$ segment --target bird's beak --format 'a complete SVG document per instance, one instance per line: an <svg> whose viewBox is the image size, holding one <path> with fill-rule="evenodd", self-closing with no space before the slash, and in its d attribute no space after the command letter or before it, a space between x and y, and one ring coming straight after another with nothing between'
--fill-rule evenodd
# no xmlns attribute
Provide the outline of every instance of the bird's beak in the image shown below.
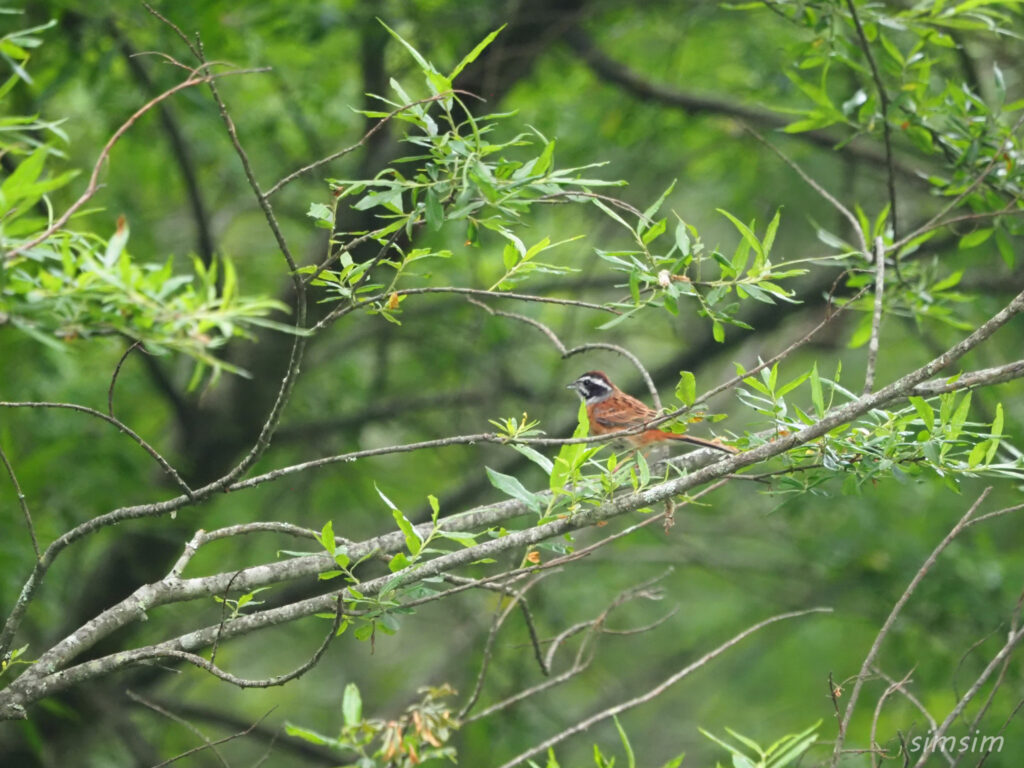
<svg viewBox="0 0 1024 768"><path fill-rule="evenodd" d="M576 382L574 382L569 384L564 388L572 390L576 388Z"/></svg>

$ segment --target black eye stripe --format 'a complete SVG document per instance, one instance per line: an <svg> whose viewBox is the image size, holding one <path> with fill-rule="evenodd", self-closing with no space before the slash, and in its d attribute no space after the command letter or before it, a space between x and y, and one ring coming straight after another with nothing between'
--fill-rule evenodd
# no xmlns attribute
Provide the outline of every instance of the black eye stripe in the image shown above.
<svg viewBox="0 0 1024 768"><path fill-rule="evenodd" d="M576 382L584 396L587 399L609 393L612 391L608 382L602 378L584 373Z"/></svg>

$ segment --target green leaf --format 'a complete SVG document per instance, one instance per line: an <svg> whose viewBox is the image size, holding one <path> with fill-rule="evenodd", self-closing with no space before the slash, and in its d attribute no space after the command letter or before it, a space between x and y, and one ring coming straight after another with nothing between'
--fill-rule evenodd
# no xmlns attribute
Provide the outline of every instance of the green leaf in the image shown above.
<svg viewBox="0 0 1024 768"><path fill-rule="evenodd" d="M129 228L125 216L119 216L115 233L109 240L102 260L104 265L109 268L113 266L119 259L126 245L129 235Z"/></svg>
<svg viewBox="0 0 1024 768"><path fill-rule="evenodd" d="M467 54L462 59L451 72L448 76L448 80L452 80L469 64L476 60L480 54L485 50L496 37L508 24L504 24L490 33Z"/></svg>
<svg viewBox="0 0 1024 768"><path fill-rule="evenodd" d="M685 257L691 255L691 243L685 222L680 221L675 230L675 236L676 244L680 251L681 255Z"/></svg>
<svg viewBox="0 0 1024 768"><path fill-rule="evenodd" d="M811 393L812 403L814 406L816 414L819 418L823 416L825 411L821 382L815 361L812 367L810 374Z"/></svg>
<svg viewBox="0 0 1024 768"><path fill-rule="evenodd" d="M325 736L314 731L287 723L285 728L286 732L289 736L293 736L314 744L329 746L335 749L340 749L343 745L339 740Z"/></svg>
<svg viewBox="0 0 1024 768"><path fill-rule="evenodd" d="M391 572L396 572L412 565L411 561L408 558L403 552L398 552L389 560L389 568Z"/></svg>
<svg viewBox="0 0 1024 768"><path fill-rule="evenodd" d="M931 291L935 293L944 291L954 287L959 284L964 272L963 270L957 270L942 280L939 281L931 287Z"/></svg>
<svg viewBox="0 0 1024 768"><path fill-rule="evenodd" d="M333 524L331 520L329 520L324 525L321 531L320 542L327 552L333 556L336 550L336 543L333 528Z"/></svg>
<svg viewBox="0 0 1024 768"><path fill-rule="evenodd" d="M726 210L718 208L717 211L728 218L740 233L746 242L751 246L762 260L765 254L762 244L751 229Z"/></svg>
<svg viewBox="0 0 1024 768"><path fill-rule="evenodd" d="M634 752L627 736L616 715L613 719L625 752L627 761L627 768L636 768L636 762Z"/></svg>
<svg viewBox="0 0 1024 768"><path fill-rule="evenodd" d="M358 688L355 683L348 683L344 689L342 705L342 711L345 725L348 727L357 727L362 721L362 705L361 696Z"/></svg>
<svg viewBox="0 0 1024 768"><path fill-rule="evenodd" d="M523 486L517 478L498 472L488 467L484 467L490 481L493 486L507 495L524 503L533 511L538 511L540 507L538 497Z"/></svg>
<svg viewBox="0 0 1024 768"><path fill-rule="evenodd" d="M908 398L924 424L924 428L929 432L934 431L935 416L934 409L922 398L918 396L912 396Z"/></svg>
<svg viewBox="0 0 1024 768"><path fill-rule="evenodd" d="M503 250L503 263L507 271L510 270L518 263L520 255L518 251L512 243L505 243Z"/></svg>
<svg viewBox="0 0 1024 768"><path fill-rule="evenodd" d="M1002 258L1009 268L1013 269L1015 265L1015 253L1013 245L1003 229L996 230L996 244Z"/></svg>
<svg viewBox="0 0 1024 768"><path fill-rule="evenodd" d="M653 217L660 209L667 198L673 191L677 181L675 178L654 203L651 204L642 214L638 227L638 232L642 232L653 222Z"/></svg>
<svg viewBox="0 0 1024 768"><path fill-rule="evenodd" d="M762 244L765 257L767 258L772 248L778 227L780 223L781 208L779 208L768 225Z"/></svg>
<svg viewBox="0 0 1024 768"><path fill-rule="evenodd" d="M785 395L805 382L810 376L812 372L808 371L779 388L776 393L777 397L781 398Z"/></svg>
<svg viewBox="0 0 1024 768"><path fill-rule="evenodd" d="M536 175L543 175L552 167L553 159L553 154L556 142L553 140L546 142L544 149L535 161L531 172Z"/></svg>
<svg viewBox="0 0 1024 768"><path fill-rule="evenodd" d="M712 330L714 340L719 343L723 343L725 340L725 330L723 325L718 320L713 321Z"/></svg>
<svg viewBox="0 0 1024 768"><path fill-rule="evenodd" d="M515 443L511 443L510 447L520 453L545 471L549 476L553 469L553 463L550 459L529 446Z"/></svg>
<svg viewBox="0 0 1024 768"><path fill-rule="evenodd" d="M986 464L990 464L994 459L1001 440L1004 419L1002 403L997 403L996 408L996 413L990 429L991 438L989 448L985 460Z"/></svg>
<svg viewBox="0 0 1024 768"><path fill-rule="evenodd" d="M638 452L636 454L636 461L640 476L640 482L641 486L646 486L649 484L651 476L649 465L642 453Z"/></svg>
<svg viewBox="0 0 1024 768"><path fill-rule="evenodd" d="M949 428L949 435L950 439L955 440L960 434L966 421L968 414L972 397L972 391L967 391L963 398L951 417Z"/></svg>
<svg viewBox="0 0 1024 768"><path fill-rule="evenodd" d="M961 237L958 244L958 248L962 250L972 248L982 244L990 238L994 232L994 228L981 228Z"/></svg>
<svg viewBox="0 0 1024 768"><path fill-rule="evenodd" d="M973 469L983 462L989 449L991 440L983 440L974 446L968 456L968 468Z"/></svg>
<svg viewBox="0 0 1024 768"><path fill-rule="evenodd" d="M687 406L692 406L696 400L696 382L694 374L688 371L680 371L680 380L676 388L676 397Z"/></svg>
<svg viewBox="0 0 1024 768"><path fill-rule="evenodd" d="M383 21L378 18L378 22L399 42L406 48L420 67L425 72L436 72L435 68L409 43L403 37L386 25Z"/></svg>
<svg viewBox="0 0 1024 768"><path fill-rule="evenodd" d="M326 205L321 203L311 203L306 215L318 221L333 225L334 213L333 209Z"/></svg>
<svg viewBox="0 0 1024 768"><path fill-rule="evenodd" d="M654 240L666 231L667 222L666 218L662 218L643 234L641 239L644 245L648 245Z"/></svg>
<svg viewBox="0 0 1024 768"><path fill-rule="evenodd" d="M444 212L442 204L435 189L431 188L427 192L425 206L425 217L429 228L433 231L437 231L442 228L444 221Z"/></svg>
<svg viewBox="0 0 1024 768"><path fill-rule="evenodd" d="M411 522L404 515L398 508L392 508L392 515L403 534L409 552L413 555L418 555L422 547L422 539Z"/></svg>

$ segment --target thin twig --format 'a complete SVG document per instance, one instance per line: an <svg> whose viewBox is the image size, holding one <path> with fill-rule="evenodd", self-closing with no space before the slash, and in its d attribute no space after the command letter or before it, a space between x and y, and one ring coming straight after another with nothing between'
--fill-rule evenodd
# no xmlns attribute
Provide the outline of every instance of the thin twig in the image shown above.
<svg viewBox="0 0 1024 768"><path fill-rule="evenodd" d="M160 453L132 429L115 417L89 407L71 403L39 401L0 401L0 408L42 408L64 409L88 414L96 417L114 426L120 431L127 435L148 453L185 493L191 499L194 493L178 473Z"/></svg>
<svg viewBox="0 0 1024 768"><path fill-rule="evenodd" d="M344 305L334 310L311 328L314 334L348 312L384 301L394 295L400 296L430 294L456 294L562 305L589 309L621 315L619 311L611 307L591 302L501 291L494 291L464 287L446 286L401 289L388 293L381 293L362 299L357 303Z"/></svg>
<svg viewBox="0 0 1024 768"><path fill-rule="evenodd" d="M448 98L455 93L480 98L469 92L456 89L452 89L400 106L378 120L356 143L300 168L285 176L269 188L266 192L267 197L273 196L279 190L301 176L314 170L319 167L345 156L365 145L366 142L396 116L414 107Z"/></svg>
<svg viewBox="0 0 1024 768"><path fill-rule="evenodd" d="M595 653L592 649L593 642L598 634L635 634L647 631L661 625L674 611L646 626L622 631L608 630L604 625L609 614L617 607L633 598L644 594L644 588L664 578L668 574L666 573L623 591L594 619L576 624L561 632L552 642L544 661L545 674L550 674L553 666L553 657L563 640L583 631L587 633L580 645L569 668L555 676L551 677L539 684L517 692L489 706L474 715L460 718L464 725L487 717L497 712L505 710L519 702L564 683L586 670L595 658Z"/></svg>
<svg viewBox="0 0 1024 768"><path fill-rule="evenodd" d="M662 405L658 391L649 372L637 356L624 347L616 344L601 342L594 342L581 345L568 349L551 328L542 322L521 314L495 310L484 303L473 299L468 299L470 303L482 308L492 315L505 317L523 322L537 328L551 341L564 359L574 355L596 349L602 349L612 351L625 357L631 361L640 373L651 395L657 410L662 410Z"/></svg>
<svg viewBox="0 0 1024 768"><path fill-rule="evenodd" d="M196 229L197 241L196 247L202 261L208 267L212 262L215 248L211 231L210 216L203 199L203 188L198 180L194 160L189 151L189 147L176 117L169 104L160 104L157 112L172 153L176 158ZM119 46L129 68L145 93L149 95L156 91L156 87L141 60L142 54L134 51L129 40L122 31L114 16L109 16L107 25L111 35ZM181 65L172 59L173 64Z"/></svg>
<svg viewBox="0 0 1024 768"><path fill-rule="evenodd" d="M619 345L605 342L591 342L574 347L566 351L562 357L567 358L580 353L600 349L616 352L630 360L640 373L655 405L656 410L661 411L663 407L659 394L650 373L637 356L627 349Z"/></svg>
<svg viewBox="0 0 1024 768"><path fill-rule="evenodd" d="M886 158L887 178L887 184L890 208L890 217L894 242L898 236L897 202L895 187L895 172L891 131L889 120L890 101L870 45L868 41L857 12L853 0L845 0L853 21L864 53L869 63L880 102L883 125L883 138ZM895 264L898 279L903 282L899 275L898 257Z"/></svg>
<svg viewBox="0 0 1024 768"><path fill-rule="evenodd" d="M876 238L875 249L875 263L876 267L874 284L875 290L875 296L870 338L868 344L865 379L863 394L869 394L874 388L875 371L879 347L880 328L883 310L885 281L885 248L883 239L880 235Z"/></svg>
<svg viewBox="0 0 1024 768"><path fill-rule="evenodd" d="M148 659L173 658L184 661L208 672L217 678L241 688L265 688L283 685L302 676L319 662L335 637L344 613L343 595L339 593L336 598L336 610L332 626L319 647L304 663L290 672L265 678L246 679L229 673L216 666L213 662L193 653L171 649L163 649L155 650L151 653L142 653L134 657L135 662Z"/></svg>
<svg viewBox="0 0 1024 768"><path fill-rule="evenodd" d="M14 470L1 444L0 446L0 460L3 464L11 481L26 523L31 540L37 563L41 560L41 555L31 515L30 510L27 504L27 499L21 488ZM6 652L6 649L0 649L0 655Z"/></svg>
<svg viewBox="0 0 1024 768"><path fill-rule="evenodd" d="M1014 708L1005 719L1002 725L996 733L994 737L1000 738L1012 720L1024 706L1024 698L1021 698ZM991 745L976 765L975 768L982 768L984 764L993 751L998 751L996 744L995 738L990 743ZM957 760L967 752L962 751L957 754ZM1002 743L1000 740L999 744L1000 748Z"/></svg>
<svg viewBox="0 0 1024 768"><path fill-rule="evenodd" d="M151 768L165 768L181 759L192 755L211 747L229 742L242 737L246 736L259 726L261 722L273 712L275 708L271 708L268 712L254 722L246 729L210 742L209 745L200 745L187 750L173 757L152 766Z"/></svg>
<svg viewBox="0 0 1024 768"><path fill-rule="evenodd" d="M925 743L920 756L914 768L921 768L928 759L938 743L940 743L951 724L956 720L967 705L977 694L995 670L1001 668L1006 662L1018 644L1024 641L1024 627L1011 634L1003 646L981 673L971 687L960 699L929 739Z"/></svg>
<svg viewBox="0 0 1024 768"><path fill-rule="evenodd" d="M868 245L857 219L852 212L830 193L819 183L802 169L798 164L769 142L754 129L742 123L742 127L758 141L769 149L794 170L801 178L808 185L839 212L849 223L860 244L860 249L865 258L870 258Z"/></svg>
<svg viewBox="0 0 1024 768"><path fill-rule="evenodd" d="M74 213L78 211L99 189L99 175L103 166L115 144L134 124L140 118L158 104L179 92L193 86L205 83L213 84L214 80L223 77L265 72L267 68L241 69L205 75L198 75L201 68L192 72L187 79L163 92L146 103L128 118L114 133L102 149L93 167L86 190L82 194L61 216L54 221L40 234L28 242L20 245L5 254L5 260L10 260L40 244L64 226Z"/></svg>
<svg viewBox="0 0 1024 768"><path fill-rule="evenodd" d="M643 694L599 712L581 721L521 753L510 760L502 764L501 768L512 768L549 749L557 744L574 735L585 731L597 723L615 716L622 712L647 702L657 697L673 685L710 662L726 651L761 629L778 622L817 613L830 613L832 608L817 607L805 610L779 614L751 626L689 665L671 675L664 681Z"/></svg>
<svg viewBox="0 0 1024 768"><path fill-rule="evenodd" d="M183 726L203 742L206 749L210 749L224 768L230 768L229 764L217 748L217 744L203 733L200 729L190 723L186 719L147 699L131 690L127 690L126 694L129 699L150 709L166 718Z"/></svg>
<svg viewBox="0 0 1024 768"><path fill-rule="evenodd" d="M928 724L931 731L934 731L937 726L936 722L931 714L924 705L910 690L905 687L906 679L901 683L898 683L881 669L875 668L873 672L890 684L896 686L895 690L899 693L917 709L925 719ZM951 757L943 747L942 752L951 765L955 764Z"/></svg>
<svg viewBox="0 0 1024 768"><path fill-rule="evenodd" d="M201 59L200 51L187 35L183 32L181 28L168 18L163 15L150 4L144 0L142 3L148 12L171 29L184 43L196 59Z"/></svg>
<svg viewBox="0 0 1024 768"><path fill-rule="evenodd" d="M971 214L942 221L942 217L961 204L987 178L998 162L1008 146L1004 144L994 152L992 157L980 175L966 188L925 223L901 239L894 242L891 249L898 250L915 238L933 229L944 227L954 223L995 215L1011 214L1017 212L1005 210L996 213L984 212ZM1024 123L1024 114L1022 114L1013 125L1010 131L1011 136L1017 132ZM1013 203L1012 199L1006 206L1007 208Z"/></svg>
<svg viewBox="0 0 1024 768"><path fill-rule="evenodd" d="M878 754L880 751L886 760L890 757L876 742L877 728L883 707L887 699L894 693L901 691L913 673L913 668L899 681L889 681L889 685L879 698L874 711L871 723L869 739L869 745L872 751L871 756L873 768L878 768L879 764L878 759Z"/></svg>
<svg viewBox="0 0 1024 768"><path fill-rule="evenodd" d="M488 669L492 658L494 645L499 631L505 620L517 606L520 601L525 599L525 594L543 578L553 572L549 571L537 575L531 579L519 590L513 594L502 608L501 604L496 611L484 646L480 669L478 673L472 690L466 702L460 710L456 719L461 721L475 705L482 691Z"/></svg>
<svg viewBox="0 0 1024 768"><path fill-rule="evenodd" d="M118 361L112 374L108 390L107 405L108 403L108 415L114 417L113 408L113 398L116 381L123 365L131 352L142 345L142 340L136 340L127 348Z"/></svg>
<svg viewBox="0 0 1024 768"><path fill-rule="evenodd" d="M848 728L864 681L876 659L882 644L908 600L944 550L965 528L992 489L990 485L979 496L957 523L935 548L915 574L911 581L893 607L878 633L868 653L865 657L854 683L838 731L830 764L831 768L837 766L840 759Z"/></svg>
<svg viewBox="0 0 1024 768"><path fill-rule="evenodd" d="M975 714L971 723L967 724L967 733L977 733L981 722L990 709L995 697L1005 681L1005 677L1008 670L1011 659L1008 655L1003 663L996 680L990 689L985 701ZM1011 617L1010 628L1010 635L1019 629L1020 612L1024 602L1024 591L1021 591ZM964 754L961 750L951 762L951 768L955 768ZM1003 729L1017 712L1016 708L1004 723ZM937 729L933 724L933 731ZM1018 704L1018 709L1022 704ZM984 757L980 764L984 762Z"/></svg>

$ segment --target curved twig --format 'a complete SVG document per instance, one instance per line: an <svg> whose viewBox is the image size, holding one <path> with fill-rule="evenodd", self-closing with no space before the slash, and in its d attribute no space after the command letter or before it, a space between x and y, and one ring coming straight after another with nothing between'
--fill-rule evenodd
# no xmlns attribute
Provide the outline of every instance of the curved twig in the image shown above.
<svg viewBox="0 0 1024 768"><path fill-rule="evenodd" d="M41 558L40 551L29 507L28 506L26 497L21 488L14 470L1 444L0 446L0 462L2 462L11 481L20 507L22 511L31 540L37 563ZM8 650L5 648L0 648L0 658Z"/></svg>
<svg viewBox="0 0 1024 768"><path fill-rule="evenodd" d="M44 408L65 409L88 414L96 417L114 426L132 439L149 454L183 491L191 499L194 493L177 472L163 456L136 432L115 417L89 407L71 403L40 401L0 401L0 408Z"/></svg>
<svg viewBox="0 0 1024 768"><path fill-rule="evenodd" d="M830 764L834 768L838 765L849 726L864 680L874 664L882 644L908 600L944 550L965 528L980 506L992 490L991 486L984 490L956 524L935 548L915 574L899 599L897 600L879 631L863 662L854 682L843 716L839 723Z"/></svg>
<svg viewBox="0 0 1024 768"><path fill-rule="evenodd" d="M749 627L695 661L670 676L659 684L643 694L599 712L581 721L523 752L501 765L501 768L512 768L543 752L572 736L585 731L597 723L654 699L673 685L716 658L751 635L764 628L778 622L818 613L829 613L833 609L824 607L818 607L809 609L780 614L771 617Z"/></svg>
<svg viewBox="0 0 1024 768"><path fill-rule="evenodd" d="M137 120L157 105L182 90L205 83L213 84L214 80L222 77L265 72L267 68L257 68L233 70L214 74L201 75L197 74L208 65L204 65L193 72L187 79L163 92L146 103L128 118L114 133L102 149L98 158L93 167L86 190L82 194L61 216L54 221L40 234L28 242L20 245L4 255L4 260L10 260L40 244L64 226L74 213L78 211L99 189L99 175L102 167L116 143L134 124Z"/></svg>
<svg viewBox="0 0 1024 768"><path fill-rule="evenodd" d="M120 358L117 363L112 374L108 390L107 405L108 403L108 415L114 418L113 407L113 398L116 381L123 365L132 351L142 346L142 340L135 340L125 351Z"/></svg>

